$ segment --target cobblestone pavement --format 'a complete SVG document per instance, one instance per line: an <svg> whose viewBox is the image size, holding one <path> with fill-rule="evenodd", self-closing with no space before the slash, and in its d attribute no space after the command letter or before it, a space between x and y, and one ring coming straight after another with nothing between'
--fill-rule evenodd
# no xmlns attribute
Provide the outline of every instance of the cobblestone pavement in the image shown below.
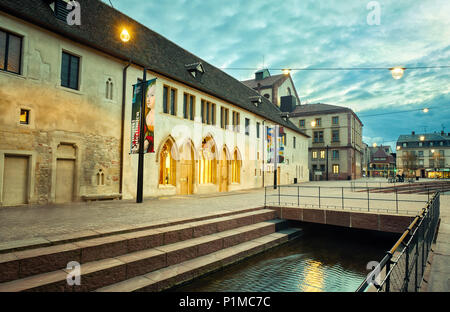
<svg viewBox="0 0 450 312"><path fill-rule="evenodd" d="M65 234L87 230L108 229L143 225L151 222L184 218L188 219L202 216L206 214L260 207L264 205L264 188L250 190L202 195L178 196L171 196L155 198L145 198L143 204L136 204L134 200L86 202L53 205L6 207L0 208L0 243ZM303 186L317 186L350 187L350 181L322 181L320 182L307 182L299 185ZM371 179L375 184L388 185L385 179ZM340 205L342 201L338 198L327 204L334 205ZM310 193L314 194L316 188L311 188ZM361 201L364 208L367 201ZM427 200L422 194L421 199ZM420 203L417 208L424 206ZM367 181L362 179L358 181Z"/></svg>

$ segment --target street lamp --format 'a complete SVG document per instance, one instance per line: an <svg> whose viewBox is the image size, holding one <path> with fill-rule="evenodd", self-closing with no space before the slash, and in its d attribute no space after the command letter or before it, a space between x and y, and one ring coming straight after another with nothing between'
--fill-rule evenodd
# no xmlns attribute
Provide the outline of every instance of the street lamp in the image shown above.
<svg viewBox="0 0 450 312"><path fill-rule="evenodd" d="M142 93L141 109L139 125L139 146L138 169L137 187L136 202L139 203L143 203L143 187L144 165L144 126L145 118L144 114L145 110L145 96L147 84L146 72L146 68L144 66L143 71L143 80L141 83L141 95ZM120 34L120 38L122 42L127 43L131 38L129 32L124 28Z"/></svg>
<svg viewBox="0 0 450 312"><path fill-rule="evenodd" d="M373 143L373 147L376 148L377 147L377 143Z"/></svg>
<svg viewBox="0 0 450 312"><path fill-rule="evenodd" d="M314 127L316 126L316 121L311 121L311 126Z"/></svg>
<svg viewBox="0 0 450 312"><path fill-rule="evenodd" d="M389 69L391 72L393 78L397 80L401 79L404 73L405 68L397 66Z"/></svg>
<svg viewBox="0 0 450 312"><path fill-rule="evenodd" d="M428 113L429 112L429 108L424 108L423 111L424 113Z"/></svg>
<svg viewBox="0 0 450 312"><path fill-rule="evenodd" d="M425 136L421 135L423 136L420 136L420 141L425 141Z"/></svg>
<svg viewBox="0 0 450 312"><path fill-rule="evenodd" d="M290 74L291 70L289 69L283 69L282 71L285 76L286 74L286 76Z"/></svg>

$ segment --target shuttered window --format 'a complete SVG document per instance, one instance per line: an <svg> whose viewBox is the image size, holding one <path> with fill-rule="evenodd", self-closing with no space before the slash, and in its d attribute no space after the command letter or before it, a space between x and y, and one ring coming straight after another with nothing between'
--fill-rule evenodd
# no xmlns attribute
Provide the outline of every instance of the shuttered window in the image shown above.
<svg viewBox="0 0 450 312"><path fill-rule="evenodd" d="M77 90L79 89L79 74L80 58L65 52L62 52L61 75L61 85L65 87Z"/></svg>
<svg viewBox="0 0 450 312"><path fill-rule="evenodd" d="M7 32L0 30L0 70L1 70L18 74L21 74L22 44L22 37L17 36Z"/></svg>

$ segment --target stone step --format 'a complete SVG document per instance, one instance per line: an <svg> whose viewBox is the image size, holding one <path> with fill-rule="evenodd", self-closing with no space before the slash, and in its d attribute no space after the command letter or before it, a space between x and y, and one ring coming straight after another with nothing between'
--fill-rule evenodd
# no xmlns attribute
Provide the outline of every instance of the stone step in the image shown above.
<svg viewBox="0 0 450 312"><path fill-rule="evenodd" d="M69 286L65 280L70 270L64 269L36 275L0 284L0 292L11 291L89 291L154 271L199 257L252 240L268 235L275 232L275 224L271 222L259 222L259 223L242 226L237 228L186 240L171 244L125 254L120 256L89 262L81 265L81 286Z"/></svg>
<svg viewBox="0 0 450 312"><path fill-rule="evenodd" d="M257 211L263 209L263 207L243 209L230 211L228 210L218 211L198 217L186 219L187 218L181 218L166 220L159 220L137 225L131 225L120 227L113 227L98 229L93 229L41 237L37 237L12 241L0 242L0 254L12 253L10 252L46 247L75 242L77 241L96 238L113 235L160 228L164 227L177 225L216 218L230 216L248 212Z"/></svg>
<svg viewBox="0 0 450 312"><path fill-rule="evenodd" d="M221 269L256 254L286 242L288 241L288 234L282 233L273 233L218 251L190 260L186 261L139 276L116 283L96 290L98 292L122 292L149 291L153 292L166 290L167 289Z"/></svg>
<svg viewBox="0 0 450 312"><path fill-rule="evenodd" d="M81 264L122 255L133 252L166 245L191 239L273 219L276 217L274 210L265 209L258 210L222 217L157 228L82 240L71 243L14 252L0 255L0 283L6 282L48 272L64 269L69 262L75 261Z"/></svg>

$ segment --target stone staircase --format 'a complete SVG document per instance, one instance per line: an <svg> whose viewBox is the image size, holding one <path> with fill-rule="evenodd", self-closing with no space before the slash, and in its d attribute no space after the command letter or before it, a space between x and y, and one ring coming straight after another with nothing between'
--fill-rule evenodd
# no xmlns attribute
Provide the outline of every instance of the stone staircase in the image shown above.
<svg viewBox="0 0 450 312"><path fill-rule="evenodd" d="M203 275L285 242L299 234L301 230L288 228L287 221L278 219L274 210L260 208L230 213L225 216L212 216L198 220L185 220L175 225L161 226L148 229L138 229L121 233L105 233L104 236L92 238L87 237L72 238L70 242L64 241L56 242L51 246L35 248L31 246L23 250L0 254L0 292L35 291L118 291L122 292L133 291L160 291ZM70 286L66 279L73 270L65 268L72 260L81 264L81 284Z"/></svg>

